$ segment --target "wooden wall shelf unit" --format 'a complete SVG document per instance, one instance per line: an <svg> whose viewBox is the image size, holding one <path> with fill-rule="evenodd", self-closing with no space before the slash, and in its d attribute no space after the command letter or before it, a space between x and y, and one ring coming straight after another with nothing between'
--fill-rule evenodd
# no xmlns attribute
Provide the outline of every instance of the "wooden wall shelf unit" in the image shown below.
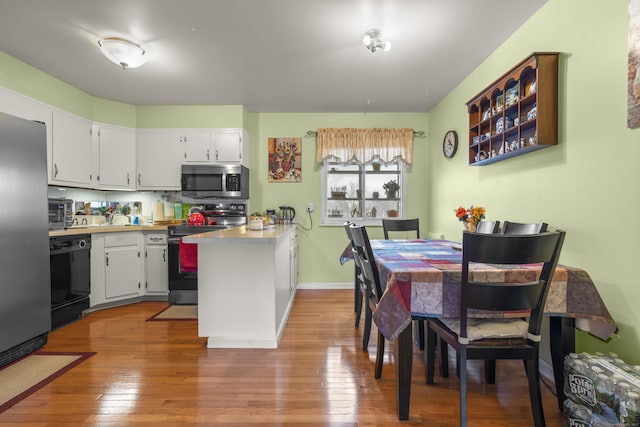
<svg viewBox="0 0 640 427"><path fill-rule="evenodd" d="M495 81L467 103L469 118L469 165L478 166L492 163L541 149L557 145L558 139L558 53L533 53Z"/></svg>

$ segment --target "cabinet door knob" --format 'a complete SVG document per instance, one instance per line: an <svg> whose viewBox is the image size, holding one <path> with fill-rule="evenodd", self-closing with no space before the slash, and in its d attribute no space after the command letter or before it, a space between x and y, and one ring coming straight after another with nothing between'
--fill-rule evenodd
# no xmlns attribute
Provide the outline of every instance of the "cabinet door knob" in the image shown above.
<svg viewBox="0 0 640 427"><path fill-rule="evenodd" d="M127 173L127 185L130 185L130 175L131 174Z"/></svg>
<svg viewBox="0 0 640 427"><path fill-rule="evenodd" d="M141 185L141 175L139 172L138 177L138 185Z"/></svg>
<svg viewBox="0 0 640 427"><path fill-rule="evenodd" d="M56 178L58 174L58 167L56 163L54 163L54 178Z"/></svg>

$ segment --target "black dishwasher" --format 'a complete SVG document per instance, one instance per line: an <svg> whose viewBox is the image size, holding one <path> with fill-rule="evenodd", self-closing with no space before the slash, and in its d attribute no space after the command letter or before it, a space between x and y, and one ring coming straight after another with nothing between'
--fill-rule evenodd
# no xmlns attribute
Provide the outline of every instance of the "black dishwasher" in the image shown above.
<svg viewBox="0 0 640 427"><path fill-rule="evenodd" d="M78 235L50 237L50 265L51 287L51 309L52 329L62 326L81 317L84 310L88 309L90 304L89 298L90 292L90 256L91 240L90 235Z"/></svg>

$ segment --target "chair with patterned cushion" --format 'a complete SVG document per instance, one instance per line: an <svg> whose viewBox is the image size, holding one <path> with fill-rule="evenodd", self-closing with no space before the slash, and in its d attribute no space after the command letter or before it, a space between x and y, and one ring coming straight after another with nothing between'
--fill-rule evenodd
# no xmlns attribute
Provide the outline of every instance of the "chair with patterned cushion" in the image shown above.
<svg viewBox="0 0 640 427"><path fill-rule="evenodd" d="M516 235L535 234L545 232L548 226L546 223L521 223L508 221L504 221L501 233L504 234L512 234ZM485 360L485 378L487 383L491 384L495 383L495 379L496 361ZM459 363L457 363L457 372L459 375ZM480 222L478 225L482 224L484 222ZM477 228L476 232L480 232Z"/></svg>
<svg viewBox="0 0 640 427"><path fill-rule="evenodd" d="M500 221L481 221L477 224L475 233L491 234L495 234L499 232L500 226Z"/></svg>
<svg viewBox="0 0 640 427"><path fill-rule="evenodd" d="M534 234L541 233L546 231L548 226L547 223L521 223L508 221L504 221L502 228L502 234Z"/></svg>
<svg viewBox="0 0 640 427"><path fill-rule="evenodd" d="M460 426L467 426L467 360L520 359L524 361L528 380L531 406L535 427L545 426L541 396L539 374L539 347L543 312L551 280L557 264L565 236L564 230L530 235L486 234L464 232L460 300L460 317L455 319L441 318L432 318L427 321L426 381L429 385L434 383L435 346L436 336L444 340L455 349L460 358ZM496 277L485 273L476 275L470 267L470 263L501 264L542 264L540 275L533 281L522 283L492 282ZM480 310L521 313L530 310L528 321L521 318L471 318L468 311L476 312Z"/></svg>
<svg viewBox="0 0 640 427"><path fill-rule="evenodd" d="M365 305L365 327L363 333L366 338L366 344L362 350L367 351L368 341L372 320L372 314L376 307L383 293L380 281L378 269L376 264L368 235L365 226L352 224L350 227L354 245L354 257L357 258L362 274L362 282L364 283L365 291L364 299ZM381 378L384 355L385 338L378 329L378 335L376 359L375 370L375 379Z"/></svg>

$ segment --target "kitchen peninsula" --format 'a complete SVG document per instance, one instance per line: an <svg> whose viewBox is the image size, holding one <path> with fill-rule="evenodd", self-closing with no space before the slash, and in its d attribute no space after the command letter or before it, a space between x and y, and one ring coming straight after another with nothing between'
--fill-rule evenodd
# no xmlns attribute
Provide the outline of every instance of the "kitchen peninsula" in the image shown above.
<svg viewBox="0 0 640 427"><path fill-rule="evenodd" d="M246 226L191 235L183 238L184 243L198 243L198 335L208 338L207 347L212 348L277 348L285 327L295 294L297 283L297 254L296 225L279 224L263 230L251 230Z"/></svg>

